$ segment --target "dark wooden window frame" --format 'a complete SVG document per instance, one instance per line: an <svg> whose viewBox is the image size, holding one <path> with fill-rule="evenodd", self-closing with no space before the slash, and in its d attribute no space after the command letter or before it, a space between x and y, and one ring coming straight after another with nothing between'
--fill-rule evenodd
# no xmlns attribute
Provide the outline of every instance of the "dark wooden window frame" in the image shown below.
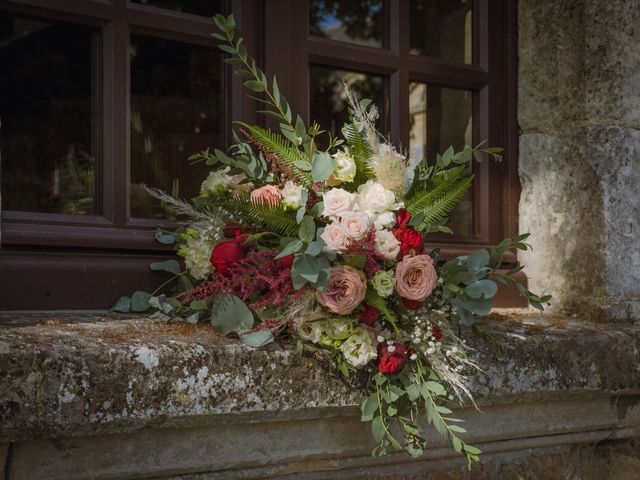
<svg viewBox="0 0 640 480"><path fill-rule="evenodd" d="M458 64L409 54L408 0L387 0L385 8L386 26L384 50L309 36L307 2L302 0L228 0L227 9L235 15L241 34L269 75L276 74L294 109L309 117L308 67L311 63L384 75L388 77L390 134L393 142L409 145L408 84L412 81L473 90L474 140L486 138L490 144L505 146L505 159L499 164L488 161L475 168L477 178L474 195L476 235L464 237L433 236L428 246L441 248L445 258L466 253L483 245L491 245L517 232L517 201L519 193L517 170L516 77L516 14L514 2L507 0L473 0L474 65ZM33 275L57 274L59 280L71 284L76 280L87 284L86 299L78 304L76 292L58 288L52 296L42 282L40 292L29 292L31 299L23 301L0 301L0 308L8 306L43 308L105 306L105 292L101 296L93 291L106 282L105 275L139 275L142 290L157 282L159 273L142 272L148 262L171 253L167 247L154 242L152 233L158 221L128 218L129 160L129 34L141 34L212 47L217 43L211 36L214 26L210 19L159 8L130 4L125 0L0 0L0 9L17 13L100 27L98 95L97 201L100 215L81 217L70 215L3 211L1 219L0 290L4 290L7 270L16 275L11 282L27 285ZM256 121L256 104L246 98L239 80L226 68L226 117ZM83 273L88 261L95 266L90 274ZM37 296L56 297L50 305ZM114 296L117 286L110 286L109 296Z"/></svg>

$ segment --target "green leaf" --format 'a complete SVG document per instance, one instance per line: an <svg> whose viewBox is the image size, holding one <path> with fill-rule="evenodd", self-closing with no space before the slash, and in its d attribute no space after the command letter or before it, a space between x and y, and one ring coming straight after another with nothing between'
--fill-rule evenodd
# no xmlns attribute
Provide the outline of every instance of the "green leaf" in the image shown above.
<svg viewBox="0 0 640 480"><path fill-rule="evenodd" d="M446 394L446 390L440 383L433 381L427 381L424 385L424 387L435 394L435 395L442 396Z"/></svg>
<svg viewBox="0 0 640 480"><path fill-rule="evenodd" d="M255 348L259 348L267 344L272 342L275 338L273 334L270 330L258 330L258 331L246 333L239 336L240 340L247 345Z"/></svg>
<svg viewBox="0 0 640 480"><path fill-rule="evenodd" d="M475 299L480 299L481 297L487 299L493 298L497 292L497 287L496 283L491 280L486 279L482 279L470 284L465 288L465 292L470 298Z"/></svg>
<svg viewBox="0 0 640 480"><path fill-rule="evenodd" d="M465 444L464 446L464 450L469 453L475 455L482 453L482 451L475 447L468 445Z"/></svg>
<svg viewBox="0 0 640 480"><path fill-rule="evenodd" d="M320 273L320 265L317 259L311 255L303 254L297 254L293 264L292 271L294 271L304 279L312 283L317 281Z"/></svg>
<svg viewBox="0 0 640 480"><path fill-rule="evenodd" d="M323 241L319 240L321 241L314 241L310 242L305 251L305 253L314 256L316 256L321 253L325 245Z"/></svg>
<svg viewBox="0 0 640 480"><path fill-rule="evenodd" d="M243 331L249 329L253 326L254 322L253 314L242 300L234 295L224 293L219 295L213 303L211 313L211 320L212 326L225 335L234 332Z"/></svg>
<svg viewBox="0 0 640 480"><path fill-rule="evenodd" d="M246 80L243 85L250 90L258 93L263 92L266 90L265 86L262 82L255 80Z"/></svg>
<svg viewBox="0 0 640 480"><path fill-rule="evenodd" d="M174 259L170 259L165 261L157 262L151 264L150 269L154 271L165 271L171 273L178 276L181 272L181 268L178 262Z"/></svg>
<svg viewBox="0 0 640 480"><path fill-rule="evenodd" d="M207 302L203 300L194 300L196 301L192 301L189 305L189 308L194 311L200 311L205 310L207 306Z"/></svg>
<svg viewBox="0 0 640 480"><path fill-rule="evenodd" d="M132 294L131 300L131 310L134 312L144 312L150 308L149 301L151 297L151 293L141 291L137 291Z"/></svg>
<svg viewBox="0 0 640 480"><path fill-rule="evenodd" d="M412 401L412 402L417 399L420 395L420 389L418 385L412 383L408 386L406 387L406 391L410 401Z"/></svg>
<svg viewBox="0 0 640 480"><path fill-rule="evenodd" d="M155 231L154 237L159 243L167 245L172 244L176 242L176 239L174 233L166 232L165 232L159 228Z"/></svg>
<svg viewBox="0 0 640 480"><path fill-rule="evenodd" d="M314 239L315 235L316 227L315 222L312 217L308 216L304 216L301 221L298 235L301 241L306 242L306 243L310 242Z"/></svg>
<svg viewBox="0 0 640 480"><path fill-rule="evenodd" d="M304 246L303 242L299 240L295 239L290 242L275 258L275 259L279 259L281 258L297 252Z"/></svg>
<svg viewBox="0 0 640 480"><path fill-rule="evenodd" d="M473 252L469 255L466 262L468 267L469 271L477 273L482 271L487 265L490 259L490 253L485 249L481 249Z"/></svg>
<svg viewBox="0 0 640 480"><path fill-rule="evenodd" d="M375 441L378 443L382 442L385 436L385 428L383 420L381 416L376 416L372 421L371 425L372 429L372 433Z"/></svg>
<svg viewBox="0 0 640 480"><path fill-rule="evenodd" d="M449 428L449 430L457 433L466 433L467 431L463 427L456 425L450 425Z"/></svg>
<svg viewBox="0 0 640 480"><path fill-rule="evenodd" d="M462 452L462 445L463 445L460 439L454 436L451 437L451 442L454 449L458 452Z"/></svg>
<svg viewBox="0 0 640 480"><path fill-rule="evenodd" d="M371 421L375 413L379 407L378 398L376 393L372 393L361 405L361 421Z"/></svg>
<svg viewBox="0 0 640 480"><path fill-rule="evenodd" d="M327 180L333 172L335 168L335 161L330 155L325 152L317 152L314 154L311 175L314 182L319 182Z"/></svg>
<svg viewBox="0 0 640 480"><path fill-rule="evenodd" d="M127 313L131 311L131 298L128 296L121 296L115 303L112 307L111 309L116 312L125 313Z"/></svg>

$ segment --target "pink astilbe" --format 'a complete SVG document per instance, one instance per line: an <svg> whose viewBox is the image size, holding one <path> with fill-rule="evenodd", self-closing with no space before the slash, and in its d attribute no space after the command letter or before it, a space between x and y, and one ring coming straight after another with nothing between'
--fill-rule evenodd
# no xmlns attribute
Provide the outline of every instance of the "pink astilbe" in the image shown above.
<svg viewBox="0 0 640 480"><path fill-rule="evenodd" d="M382 268L382 267L379 261L381 259L376 249L376 230L372 227L367 234L362 240L351 240L342 255L363 255L366 259L364 270L367 276L371 277Z"/></svg>
<svg viewBox="0 0 640 480"><path fill-rule="evenodd" d="M282 267L276 258L277 252L270 250L251 251L244 259L240 260L230 267L228 276L215 275L211 280L200 286L183 293L178 297L183 304L196 300L212 300L222 293L230 293L236 295L246 302L253 300L249 305L252 309L279 307L300 297L306 289L295 290L292 283L290 269Z"/></svg>

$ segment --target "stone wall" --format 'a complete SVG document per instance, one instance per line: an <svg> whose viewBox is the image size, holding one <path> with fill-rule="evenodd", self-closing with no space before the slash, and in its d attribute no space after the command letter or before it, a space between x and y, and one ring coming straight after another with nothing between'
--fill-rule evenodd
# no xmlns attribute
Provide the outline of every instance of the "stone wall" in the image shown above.
<svg viewBox="0 0 640 480"><path fill-rule="evenodd" d="M533 289L553 293L556 309L599 317L634 319L640 312L640 43L640 2L633 0L519 0L519 39L518 120L521 128L519 162L522 190L520 205L520 230L532 232L533 252L522 256Z"/></svg>
<svg viewBox="0 0 640 480"><path fill-rule="evenodd" d="M362 392L348 387L336 376L331 375L312 357L301 355L287 346L259 351L220 336L208 325L161 324L142 319L105 316L0 313L0 358L0 480L180 479L189 480L280 478L321 479L385 478L390 479L536 479L633 480L640 463L640 453L634 440L640 436L640 326L593 323L554 316L504 315L488 319L507 355L500 354L476 338L467 338L483 370L472 373L472 387L480 412L468 405L456 411L470 433L464 438L483 451L482 463L468 473L464 460L430 430L428 456L413 462L400 452L376 460L369 455L374 446L368 426L358 420ZM6 326L12 322L30 326Z"/></svg>

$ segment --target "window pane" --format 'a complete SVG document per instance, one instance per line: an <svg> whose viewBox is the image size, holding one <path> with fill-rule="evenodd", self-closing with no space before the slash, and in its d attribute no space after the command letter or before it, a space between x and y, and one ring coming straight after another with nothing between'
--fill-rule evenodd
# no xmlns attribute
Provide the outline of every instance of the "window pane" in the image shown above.
<svg viewBox="0 0 640 480"><path fill-rule="evenodd" d="M430 56L444 60L472 64L472 0L410 0L410 51L414 54Z"/></svg>
<svg viewBox="0 0 640 480"><path fill-rule="evenodd" d="M163 8L196 15L211 17L218 13L223 13L224 0L130 0L132 3Z"/></svg>
<svg viewBox="0 0 640 480"><path fill-rule="evenodd" d="M356 0L352 1L328 0L309 0L309 11L310 33L314 35L347 42L376 47L382 47L384 42L384 15L383 0Z"/></svg>
<svg viewBox="0 0 640 480"><path fill-rule="evenodd" d="M472 92L464 90L431 86L423 83L410 83L410 150L414 158L425 159L430 164L435 163L437 154L443 152L451 145L457 152L466 144L472 144ZM455 234L473 234L473 203L470 191L450 218L450 225Z"/></svg>
<svg viewBox="0 0 640 480"><path fill-rule="evenodd" d="M92 214L96 213L95 190L95 152L92 134L94 95L93 68L95 54L93 29L64 23L46 21L0 12L0 146L2 207L6 210L75 214Z"/></svg>
<svg viewBox="0 0 640 480"><path fill-rule="evenodd" d="M380 130L384 133L386 124L385 120L387 110L384 77L356 72L338 70L328 67L310 66L310 112L311 120L319 123L323 130L330 132L334 136L341 135L341 128L348 120L348 108L345 88L345 84L358 95L363 98L369 98L378 106L380 113L378 124Z"/></svg>
<svg viewBox="0 0 640 480"><path fill-rule="evenodd" d="M160 188L174 195L189 199L198 194L201 181L207 176L208 168L201 164L192 165L186 160L190 155L207 147L221 147L223 140L223 72L221 55L214 49L150 37L133 36L131 42L131 217L170 218L169 211L145 193L143 185Z"/></svg>

